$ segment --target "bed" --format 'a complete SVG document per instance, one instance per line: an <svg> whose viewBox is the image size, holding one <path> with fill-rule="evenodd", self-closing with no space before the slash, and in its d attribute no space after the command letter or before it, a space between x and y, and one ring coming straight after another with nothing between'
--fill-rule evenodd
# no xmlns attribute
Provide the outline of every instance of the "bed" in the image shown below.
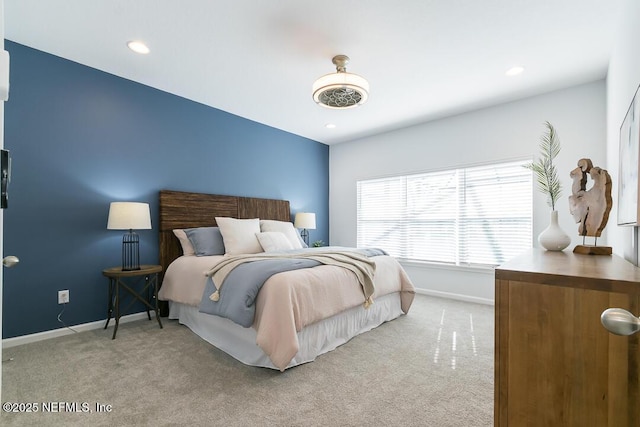
<svg viewBox="0 0 640 427"><path fill-rule="evenodd" d="M288 200L280 200L163 190L159 193L159 252L164 274L159 292L162 314L183 324L205 340L244 364L281 370L312 361L358 335L407 313L412 303L415 291L407 275L395 259L385 254L366 252L360 249L332 247L320 248L299 248L292 234L291 214ZM220 306L221 302L232 304L229 295L236 287L227 284L238 271L270 263L300 263L295 267L269 275L256 293L251 309L249 322L243 326L237 320L201 312L207 306ZM257 220L260 228L254 235L259 237L260 249L250 250L230 238L229 225L254 227ZM202 236L211 236L212 230L223 235L224 248L202 249ZM224 263L230 264L225 281L217 279ZM184 237L185 229L193 246L187 249ZM350 258L348 268L343 265L345 257Z"/></svg>

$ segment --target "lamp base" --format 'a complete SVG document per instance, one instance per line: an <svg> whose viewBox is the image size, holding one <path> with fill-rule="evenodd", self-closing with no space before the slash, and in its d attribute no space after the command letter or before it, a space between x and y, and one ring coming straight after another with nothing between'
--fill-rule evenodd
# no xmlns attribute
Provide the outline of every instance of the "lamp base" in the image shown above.
<svg viewBox="0 0 640 427"><path fill-rule="evenodd" d="M309 231L306 229L302 229L301 232L301 236L306 245L309 246Z"/></svg>
<svg viewBox="0 0 640 427"><path fill-rule="evenodd" d="M123 235L122 260L122 271L129 271L140 270L139 253L139 237L136 233L131 230L128 231L130 232Z"/></svg>

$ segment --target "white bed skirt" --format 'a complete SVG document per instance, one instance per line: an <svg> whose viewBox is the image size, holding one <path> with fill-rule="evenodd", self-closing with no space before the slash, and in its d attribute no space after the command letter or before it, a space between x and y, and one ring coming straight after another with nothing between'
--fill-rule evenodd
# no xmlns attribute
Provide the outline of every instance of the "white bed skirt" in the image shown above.
<svg viewBox="0 0 640 427"><path fill-rule="evenodd" d="M399 293L395 292L375 299L375 303L366 310L361 306L352 308L341 313L308 326L298 333L299 351L286 368L313 361L318 356L333 350L354 337L402 315ZM169 319L176 319L209 343L247 365L277 369L266 354L256 345L256 329L241 327L228 319L198 312L199 308L169 301L170 310Z"/></svg>

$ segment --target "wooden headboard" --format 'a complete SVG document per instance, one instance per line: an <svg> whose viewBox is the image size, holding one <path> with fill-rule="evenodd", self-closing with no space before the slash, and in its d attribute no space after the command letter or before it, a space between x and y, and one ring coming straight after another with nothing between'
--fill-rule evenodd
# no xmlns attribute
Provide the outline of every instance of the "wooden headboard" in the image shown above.
<svg viewBox="0 0 640 427"><path fill-rule="evenodd" d="M180 243L173 233L173 229L216 226L215 217L231 217L243 219L255 218L285 221L291 221L290 205L288 200L280 200L185 192L166 190L161 190L159 194L159 257L164 273L171 262L183 254ZM168 316L168 304L164 301L159 302L161 316Z"/></svg>
<svg viewBox="0 0 640 427"><path fill-rule="evenodd" d="M216 226L215 217L231 217L243 219L255 218L286 221L291 222L290 201L280 200L185 192L166 190L161 190L159 194L159 250L160 262L164 272L171 262L183 254L179 241L173 233L173 229Z"/></svg>

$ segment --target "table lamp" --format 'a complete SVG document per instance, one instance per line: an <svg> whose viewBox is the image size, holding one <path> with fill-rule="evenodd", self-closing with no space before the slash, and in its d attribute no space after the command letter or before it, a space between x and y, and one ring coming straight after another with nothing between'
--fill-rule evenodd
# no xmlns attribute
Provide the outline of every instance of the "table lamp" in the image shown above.
<svg viewBox="0 0 640 427"><path fill-rule="evenodd" d="M309 246L309 229L316 229L316 222L315 213L301 212L295 214L294 227L301 229L301 235L306 245Z"/></svg>
<svg viewBox="0 0 640 427"><path fill-rule="evenodd" d="M130 202L112 202L110 205L107 228L113 230L129 230L123 235L122 252L122 271L140 270L139 253L139 236L132 230L137 229L151 229L150 211L148 203Z"/></svg>

